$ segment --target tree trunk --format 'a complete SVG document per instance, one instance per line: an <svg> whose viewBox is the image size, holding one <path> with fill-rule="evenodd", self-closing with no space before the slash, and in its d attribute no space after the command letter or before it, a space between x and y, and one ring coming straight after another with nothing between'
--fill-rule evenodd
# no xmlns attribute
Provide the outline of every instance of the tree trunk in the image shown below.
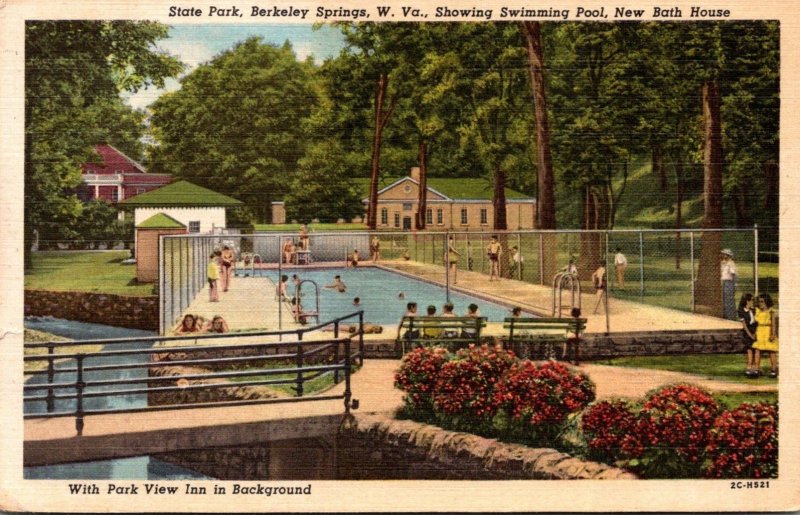
<svg viewBox="0 0 800 515"><path fill-rule="evenodd" d="M494 173L494 192L493 199L494 219L493 228L496 230L501 230L503 231L507 229L506 200L505 193L506 177L505 172L499 167L497 167Z"/></svg>
<svg viewBox="0 0 800 515"><path fill-rule="evenodd" d="M388 76L385 74L380 74L376 84L374 107L374 126L371 169L370 188L367 221L367 225L370 230L375 230L377 226L377 216L378 184L380 172L380 158L382 138L382 133L386 123L391 113L391 107L386 114L384 110L385 97L388 86Z"/></svg>
<svg viewBox="0 0 800 515"><path fill-rule="evenodd" d="M664 191L667 189L667 179L665 165L664 167L663 150L659 144L653 144L651 151L651 165L653 173L658 176L661 190Z"/></svg>
<svg viewBox="0 0 800 515"><path fill-rule="evenodd" d="M416 224L416 228L423 231L426 227L427 193L427 142L422 138L420 138L419 143L418 161L420 171L419 180L419 188L418 207Z"/></svg>
<svg viewBox="0 0 800 515"><path fill-rule="evenodd" d="M723 217L722 203L723 195L722 182L723 184L720 101L719 88L717 81L705 81L702 87L704 134L704 218L702 226L705 229L718 229L722 227ZM697 297L696 304L698 312L715 316L722 316L722 306L720 272L720 254L722 242L721 232L704 232L701 241L702 246L696 286Z"/></svg>
<svg viewBox="0 0 800 515"><path fill-rule="evenodd" d="M741 228L752 227L752 220L750 216L749 193L747 189L738 185L733 188L732 197L736 218L736 227Z"/></svg>
<svg viewBox="0 0 800 515"><path fill-rule="evenodd" d="M544 66L541 36L541 27L539 22L522 22L523 30L526 38L529 69L532 90L534 101L534 112L536 124L536 137L538 164L537 226L540 229L556 229L554 186L554 180L549 136L550 136L543 70Z"/></svg>
<svg viewBox="0 0 800 515"><path fill-rule="evenodd" d="M590 281L592 274L598 266L599 262L604 261L605 249L603 234L598 232L582 232L580 236L580 256L578 262L579 277L581 281ZM581 225L581 229L585 231L593 231L604 229L602 220L605 220L603 207L598 196L598 192L594 186L588 185L583 189L583 215Z"/></svg>

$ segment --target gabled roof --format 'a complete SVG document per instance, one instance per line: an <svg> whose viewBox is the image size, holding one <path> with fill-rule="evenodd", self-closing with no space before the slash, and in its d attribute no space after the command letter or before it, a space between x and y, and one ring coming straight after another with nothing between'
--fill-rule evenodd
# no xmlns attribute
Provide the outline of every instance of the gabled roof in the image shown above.
<svg viewBox="0 0 800 515"><path fill-rule="evenodd" d="M241 201L191 183L187 181L178 181L147 192L131 197L120 202L121 205L136 207L229 207L243 205Z"/></svg>
<svg viewBox="0 0 800 515"><path fill-rule="evenodd" d="M147 173L147 171L142 165L111 145L104 143L95 146L94 150L100 155L101 159L100 163L85 163L82 169L87 173L117 173L118 169L125 173Z"/></svg>
<svg viewBox="0 0 800 515"><path fill-rule="evenodd" d="M493 185L489 180L481 178L436 178L428 177L427 182L427 189L450 200L493 200ZM379 185L379 194L407 180L418 185L416 180L409 177L393 178L380 178ZM353 179L363 198L368 199L370 182L369 178L357 178ZM505 187L506 199L531 199L533 197Z"/></svg>
<svg viewBox="0 0 800 515"><path fill-rule="evenodd" d="M163 213L159 213L145 220L136 226L136 228L157 229L177 229L186 228L186 225Z"/></svg>

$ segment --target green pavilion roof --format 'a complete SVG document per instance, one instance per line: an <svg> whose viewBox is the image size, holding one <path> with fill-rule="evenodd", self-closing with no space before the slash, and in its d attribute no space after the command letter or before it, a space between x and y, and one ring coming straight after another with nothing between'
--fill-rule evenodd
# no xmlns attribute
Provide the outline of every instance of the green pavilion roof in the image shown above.
<svg viewBox="0 0 800 515"><path fill-rule="evenodd" d="M149 229L177 229L186 228L185 225L171 217L163 213L160 213L148 218L136 226L136 228Z"/></svg>
<svg viewBox="0 0 800 515"><path fill-rule="evenodd" d="M230 207L242 205L242 202L233 198L196 185L186 181L177 181L151 191L124 200L119 203L126 206L139 207Z"/></svg>

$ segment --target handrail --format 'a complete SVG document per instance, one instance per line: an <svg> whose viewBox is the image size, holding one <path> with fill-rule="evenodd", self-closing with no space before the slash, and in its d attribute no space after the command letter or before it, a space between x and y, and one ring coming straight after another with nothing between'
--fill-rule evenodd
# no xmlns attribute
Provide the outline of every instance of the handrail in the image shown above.
<svg viewBox="0 0 800 515"><path fill-rule="evenodd" d="M68 354L52 354L54 344L121 343L198 339L194 336L136 338L107 340L86 340L78 342L46 342L35 347L48 346L49 355L25 356L25 361L48 361L48 369L28 373L28 375L47 374L47 383L23 385L23 392L30 393L46 390L46 395L30 395L23 398L24 403L46 402L47 413L28 413L23 416L27 419L75 416L77 435L82 435L85 417L89 415L153 411L166 409L163 405L118 409L86 409L83 399L178 391L272 385L294 385L296 397L277 399L261 399L168 405L174 409L339 399L344 399L345 414L358 407L357 400L352 399L350 380L351 367L357 362L363 365L363 310L315 326L316 330L334 324L334 337L322 340L303 340L303 334L313 329L251 333L228 333L224 335L207 335L213 338L237 336L261 336L281 334L297 334L297 341L265 342L231 345L206 345L190 347L168 347L118 350ZM202 373L185 373L177 375L132 377L117 379L93 379L85 377L87 372L210 364L227 364L248 361L273 361L278 360L296 364L273 368L258 367L253 369ZM258 351L255 355L192 359L190 357L173 361L154 361L101 365L84 365L87 359L112 356L150 356L154 354L241 350L252 349ZM304 383L324 374L333 373L334 384L338 384L342 371L346 382L344 393L339 395L304 396ZM358 316L359 328L357 332L339 337L339 322ZM252 378L251 380L188 385L162 386L167 382ZM333 361L328 363L307 363L305 358L319 354L326 349L333 354ZM76 400L75 409L55 412L55 400ZM56 359L74 359L77 364L73 367L55 370L53 364ZM55 382L55 372L76 374L74 380ZM295 352L286 352L279 354L264 354L269 348L294 348ZM92 391L88 389L118 385L133 385L126 388L103 391ZM351 346L353 338L358 338L358 350L352 353ZM286 374L293 377L268 379ZM344 356L340 355L340 346L344 346ZM67 389L75 392L55 392Z"/></svg>
<svg viewBox="0 0 800 515"><path fill-rule="evenodd" d="M75 346L80 346L96 344L116 344L129 343L133 341L140 342L158 342L188 340L219 339L256 336L280 336L311 332L359 315L364 310L360 310L313 326L300 328L274 331L251 331L220 333L202 333L172 336L154 336L131 338L122 338L64 341L32 342L23 344L25 348L39 348Z"/></svg>

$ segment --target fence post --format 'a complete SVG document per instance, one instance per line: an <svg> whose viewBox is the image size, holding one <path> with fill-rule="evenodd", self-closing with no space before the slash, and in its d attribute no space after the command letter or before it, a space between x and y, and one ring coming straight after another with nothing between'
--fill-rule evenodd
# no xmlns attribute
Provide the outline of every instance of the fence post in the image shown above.
<svg viewBox="0 0 800 515"><path fill-rule="evenodd" d="M539 232L539 274L540 284L544 286L544 259L543 254L544 250L543 241L543 236L542 232Z"/></svg>
<svg viewBox="0 0 800 515"><path fill-rule="evenodd" d="M84 354L78 354L76 359L77 361L76 395L76 428L78 436L82 436L82 433L84 426L83 391L86 383L83 380L83 364Z"/></svg>
<svg viewBox="0 0 800 515"><path fill-rule="evenodd" d="M282 331L282 301L280 297L280 284L282 272L282 264L283 256L281 244L281 236L277 237L278 266L278 270L276 282L276 287L275 294L277 299L278 319L279 331ZM282 341L282 335L279 334L279 341Z"/></svg>
<svg viewBox="0 0 800 515"><path fill-rule="evenodd" d="M446 302L450 303L450 275L449 271L450 267L449 254L449 231L444 232L445 243L443 249L443 260L445 271L446 295Z"/></svg>
<svg viewBox="0 0 800 515"><path fill-rule="evenodd" d="M691 289L692 307L691 312L694 313L696 308L695 307L695 278L694 255L694 233L690 231L690 257L691 279Z"/></svg>
<svg viewBox="0 0 800 515"><path fill-rule="evenodd" d="M339 353L339 346L340 342L338 341L339 335L339 321L337 320L334 324L334 338L335 342L334 349L334 364L338 367L340 358ZM334 371L334 384L339 384L339 371L337 367Z"/></svg>
<svg viewBox="0 0 800 515"><path fill-rule="evenodd" d="M350 414L351 394L350 370L351 366L350 340L348 337L345 341L345 384L344 399L345 413Z"/></svg>
<svg viewBox="0 0 800 515"><path fill-rule="evenodd" d="M48 363L47 376L48 384L51 385L54 381L54 361L53 357L54 349L54 345L52 342L48 342ZM54 391L52 387L48 388L47 395L47 402L46 400L48 414L54 410Z"/></svg>
<svg viewBox="0 0 800 515"><path fill-rule="evenodd" d="M522 272L524 256L522 255L521 234L520 232L517 232L517 241L518 255L520 260L517 265L518 275L518 280L522 281Z"/></svg>
<svg viewBox="0 0 800 515"><path fill-rule="evenodd" d="M640 229L639 233L640 253L639 259L640 257L640 302L644 304L644 264L643 241L643 233Z"/></svg>
<svg viewBox="0 0 800 515"><path fill-rule="evenodd" d="M364 339L363 335L364 333L363 310L359 310L359 365L363 367L364 357Z"/></svg>
<svg viewBox="0 0 800 515"><path fill-rule="evenodd" d="M296 362L298 369L296 382L297 384L297 396L302 398L304 389L303 384L304 378L302 369L304 364L303 355L303 349L302 338L303 332L301 330L297 332L298 338L297 349Z"/></svg>
<svg viewBox="0 0 800 515"><path fill-rule="evenodd" d="M754 265L753 263L754 287L755 295L759 295L759 241L758 228L757 224L754 224L753 232L754 234Z"/></svg>

